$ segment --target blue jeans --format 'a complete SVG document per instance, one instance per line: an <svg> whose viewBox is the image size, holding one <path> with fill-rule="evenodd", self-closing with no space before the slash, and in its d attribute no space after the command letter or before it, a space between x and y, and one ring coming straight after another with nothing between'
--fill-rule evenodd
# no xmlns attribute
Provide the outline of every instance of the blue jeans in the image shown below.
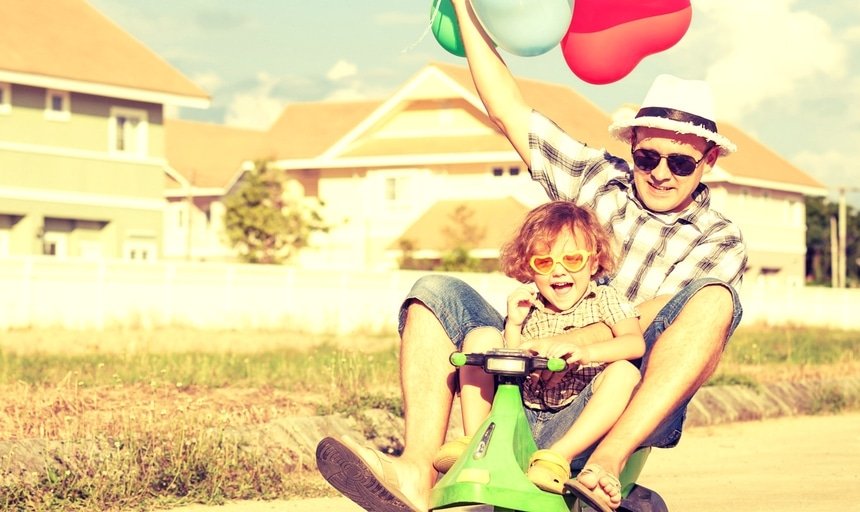
<svg viewBox="0 0 860 512"><path fill-rule="evenodd" d="M405 324L407 305L414 300L419 301L434 313L456 348L460 349L465 337L473 328L492 326L503 331L504 319L474 288L457 278L447 275L431 274L421 278L415 283L401 306L399 321L399 330L401 335ZM730 337L741 320L742 308L736 290L722 281L711 278L704 278L692 282L674 296L661 310L643 334L647 350L641 360L635 362L644 372L650 352L656 341L672 323L692 296L704 287L710 285L721 285L730 291L733 301L733 316L728 336ZM575 401L560 411L537 411L526 408L526 412L539 448L549 446L564 434L578 417L592 394L590 384ZM688 399L666 418L661 423L642 445L665 448L673 447L679 442L689 400ZM581 468L593 447L572 462L573 469Z"/></svg>

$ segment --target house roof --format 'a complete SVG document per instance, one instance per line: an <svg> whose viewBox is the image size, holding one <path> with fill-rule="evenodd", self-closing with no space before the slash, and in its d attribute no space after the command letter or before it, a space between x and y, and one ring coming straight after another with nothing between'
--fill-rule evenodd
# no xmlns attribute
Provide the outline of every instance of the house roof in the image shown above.
<svg viewBox="0 0 860 512"><path fill-rule="evenodd" d="M454 242L451 236L446 234L446 230L458 231L456 211L465 205L469 224L483 232L483 236L474 242L474 249L496 251L511 238L530 209L512 197L494 199L445 200L434 203L425 213L406 229L397 241L389 246L389 250L400 250L400 240L406 240L412 243L415 248L419 248L423 251L447 251L453 249Z"/></svg>
<svg viewBox="0 0 860 512"><path fill-rule="evenodd" d="M537 80L515 77L526 102L536 110L547 116L573 137L586 143L593 147L604 148L614 154L623 154L629 150L626 145L610 136L608 129L611 120L610 116L581 94L567 86ZM476 100L480 101L468 68L444 63L435 62L430 64L456 81L459 85L473 94ZM500 131L497 135L510 145Z"/></svg>
<svg viewBox="0 0 860 512"><path fill-rule="evenodd" d="M574 90L564 86L532 80L517 79L526 101L536 110L547 116L575 138L595 147L603 147L613 154L627 158L629 147L611 136L607 130L612 118ZM739 151L726 158L720 159L718 164L729 173L729 181L767 186L763 182L800 189L806 193L818 193L826 190L824 185L793 165L759 141L725 121L718 121L721 133L738 145ZM464 87L477 94L468 69L454 65L435 63L434 65L456 80Z"/></svg>
<svg viewBox="0 0 860 512"><path fill-rule="evenodd" d="M423 69L386 100L341 102L314 102L290 104L262 138L263 142L256 153L243 155L245 159L274 158L287 169L354 167L373 165L412 165L415 159L438 155L446 161L474 161L478 153L486 161L487 155L513 161L518 159L509 142L489 120L480 101L467 67L433 62ZM707 181L719 181L819 194L826 190L823 185L756 140L727 122L719 122L721 131L740 147L737 153L718 161L718 170L705 177ZM574 137L618 155L628 155L629 147L609 135L610 116L578 92L566 86L528 79L517 78L527 102L552 119ZM383 126L402 112L412 109L431 109L435 106L462 109L486 129L472 133L391 138L374 136ZM172 166L184 174L186 165L174 164L172 157L168 156ZM168 132L168 139L184 135L180 130ZM420 82L431 82L434 87L422 89ZM229 181L235 178L222 173L221 178ZM208 143L210 135L197 138ZM255 132L247 132L246 137L253 138Z"/></svg>
<svg viewBox="0 0 860 512"><path fill-rule="evenodd" d="M174 119L165 119L166 157L170 167L179 173L190 186L200 195L219 195L226 193L242 172L243 162L264 158L265 138L266 132L207 123ZM187 193L174 179L168 179L168 191Z"/></svg>
<svg viewBox="0 0 860 512"><path fill-rule="evenodd" d="M519 160L508 140L489 120L466 67L431 62L404 85L400 92L383 101L297 103L288 105L269 131L270 142L273 152L282 163L323 167L337 167L338 163L362 159L435 155L459 155L464 158L475 152L505 154L507 160ZM584 97L568 87L552 83L517 78L527 100L537 109L546 113L573 135L594 145L616 151L625 149L621 143L610 137L606 129L610 120L609 116ZM482 133L419 137L389 138L372 136L381 125L411 106L425 107L435 101L446 106L454 105L471 113L488 128ZM417 82L435 79L441 76L448 85L448 91L434 90L432 94L411 92ZM596 119L598 122L580 123L580 119Z"/></svg>
<svg viewBox="0 0 860 512"><path fill-rule="evenodd" d="M29 85L159 103L208 108L209 94L128 33L83 0L2 0L2 28L0 32L0 80Z"/></svg>
<svg viewBox="0 0 860 512"><path fill-rule="evenodd" d="M324 102L295 103L287 105L279 117L269 129L268 142L274 156L279 159L309 159L318 157L368 116L383 103L381 99L374 101Z"/></svg>
<svg viewBox="0 0 860 512"><path fill-rule="evenodd" d="M718 166L726 169L731 176L726 181L761 186L766 182L771 183L775 182L786 188L794 189L810 195L821 195L826 194L826 186L790 163L781 156L751 136L727 122L719 122L719 131L738 146L738 151L729 156L718 160Z"/></svg>

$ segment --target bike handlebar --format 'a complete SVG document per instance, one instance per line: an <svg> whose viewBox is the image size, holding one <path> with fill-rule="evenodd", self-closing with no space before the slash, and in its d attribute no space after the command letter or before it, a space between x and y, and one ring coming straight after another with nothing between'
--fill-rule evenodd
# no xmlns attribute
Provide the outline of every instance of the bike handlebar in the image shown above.
<svg viewBox="0 0 860 512"><path fill-rule="evenodd" d="M568 366L563 359L538 356L524 350L514 349L494 349L484 353L471 353L455 352L450 355L449 360L453 366L459 367L466 366L480 366L488 373L507 375L527 375L538 370L546 370L557 372L565 370Z"/></svg>

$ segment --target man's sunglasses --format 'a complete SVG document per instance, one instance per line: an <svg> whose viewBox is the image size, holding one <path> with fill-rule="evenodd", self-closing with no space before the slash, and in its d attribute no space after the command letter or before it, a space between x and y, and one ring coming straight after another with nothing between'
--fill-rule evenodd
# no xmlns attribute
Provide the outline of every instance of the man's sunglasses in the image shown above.
<svg viewBox="0 0 860 512"><path fill-rule="evenodd" d="M574 273L578 272L584 268L589 257L592 253L586 250L578 250L571 252L562 254L558 259L551 255L538 255L532 256L529 263L532 269L539 274L546 275L550 274L559 262L567 271Z"/></svg>
<svg viewBox="0 0 860 512"><path fill-rule="evenodd" d="M700 163L704 160L708 153L708 150L698 161L689 155L681 154L675 154L663 155L655 151L646 149L636 149L632 154L634 165L642 171L649 172L657 167L662 159L666 159L669 170L675 175L685 177L693 174Z"/></svg>

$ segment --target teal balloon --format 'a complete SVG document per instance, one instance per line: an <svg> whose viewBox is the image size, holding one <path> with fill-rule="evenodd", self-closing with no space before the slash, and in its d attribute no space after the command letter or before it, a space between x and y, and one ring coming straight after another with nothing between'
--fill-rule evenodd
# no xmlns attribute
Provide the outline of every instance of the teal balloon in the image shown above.
<svg viewBox="0 0 860 512"><path fill-rule="evenodd" d="M472 0L472 6L485 31L497 46L514 55L528 57L540 55L554 48L568 32L572 17L573 0Z"/></svg>
<svg viewBox="0 0 860 512"><path fill-rule="evenodd" d="M456 56L465 57L465 51L460 34L460 29L451 0L434 0L431 10L431 29L438 43L447 51Z"/></svg>

